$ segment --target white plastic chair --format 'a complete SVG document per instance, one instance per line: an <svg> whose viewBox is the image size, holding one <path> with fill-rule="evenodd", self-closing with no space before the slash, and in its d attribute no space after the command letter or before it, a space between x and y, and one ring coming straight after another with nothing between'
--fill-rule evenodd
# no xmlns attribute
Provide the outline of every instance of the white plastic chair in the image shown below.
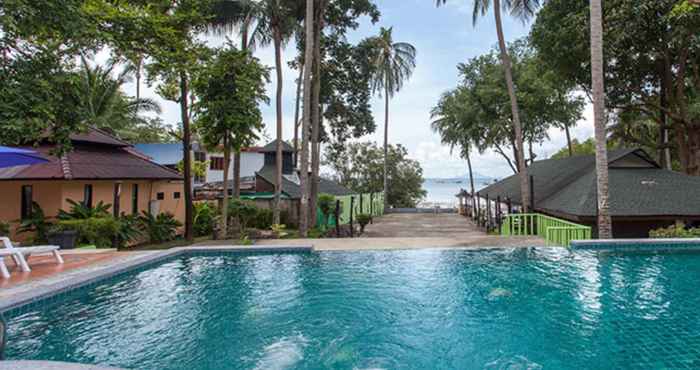
<svg viewBox="0 0 700 370"><path fill-rule="evenodd" d="M60 247L56 246L49 246L15 247L8 237L0 237L0 247L5 247L3 249L15 252L11 254L17 265L19 265L22 271L29 272L31 271L27 262L29 258L32 254L48 253L51 252L59 265L64 263L59 251Z"/></svg>

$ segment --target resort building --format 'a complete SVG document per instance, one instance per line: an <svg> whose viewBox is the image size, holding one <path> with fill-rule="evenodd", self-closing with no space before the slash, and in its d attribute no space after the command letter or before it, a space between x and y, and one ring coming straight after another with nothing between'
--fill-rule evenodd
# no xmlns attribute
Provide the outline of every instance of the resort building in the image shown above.
<svg viewBox="0 0 700 370"><path fill-rule="evenodd" d="M610 210L613 223L613 233L616 238L637 237L647 237L650 230L670 225L678 221L691 225L700 222L700 178L661 168L643 149L620 149L608 152ZM536 161L527 169L531 179L533 197L531 207L533 211L592 227L596 236L597 200L595 162L594 154L566 158ZM482 203L487 197L491 203L499 198L502 204L509 202L516 206L522 205L518 175L514 175L476 192Z"/></svg>
<svg viewBox="0 0 700 370"><path fill-rule="evenodd" d="M220 182L223 181L224 167L224 159L223 150L208 151L201 144L193 143L192 159L201 162L207 162L206 172L204 176L194 176L194 185L196 188L208 183ZM136 144L133 148L149 157L156 163L171 168L175 169L183 158L183 154L182 143L156 143L152 144ZM251 179L255 176L255 172L260 169L263 165L264 156L258 147L250 147L244 149L241 153L241 177ZM229 173L233 175L234 165L233 157L229 166Z"/></svg>
<svg viewBox="0 0 700 370"><path fill-rule="evenodd" d="M50 161L46 163L27 166L0 168L0 220L14 223L31 216L33 201L39 205L47 217L55 217L60 209L67 210L71 207L67 200L79 201L91 206L101 201L112 206L111 210L116 216L122 213L133 214L148 211L155 213L168 212L173 214L179 221L184 222L184 194L182 177L178 172L155 163L133 149L131 145L119 140L105 132L91 128L86 134L71 134L72 150L61 157L52 156L52 151L56 147L48 143L42 143L33 149Z"/></svg>

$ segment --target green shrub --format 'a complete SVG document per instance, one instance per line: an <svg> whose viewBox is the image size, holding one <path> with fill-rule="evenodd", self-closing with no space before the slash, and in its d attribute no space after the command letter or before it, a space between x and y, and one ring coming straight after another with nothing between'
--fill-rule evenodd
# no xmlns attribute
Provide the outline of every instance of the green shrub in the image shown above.
<svg viewBox="0 0 700 370"><path fill-rule="evenodd" d="M10 227L9 223L0 221L0 236L9 236L10 232Z"/></svg>
<svg viewBox="0 0 700 370"><path fill-rule="evenodd" d="M370 215L368 214L361 213L356 216L357 221L360 226L360 232L363 233L366 226L370 223L371 219L372 219Z"/></svg>
<svg viewBox="0 0 700 370"><path fill-rule="evenodd" d="M31 232L35 234L32 241L34 243L46 243L47 241L48 230L52 225L47 219L41 207L36 202L32 202L32 211L30 217L20 221L20 224L17 230L18 233L27 233Z"/></svg>
<svg viewBox="0 0 700 370"><path fill-rule="evenodd" d="M205 236L213 234L214 226L218 212L219 212L217 208L209 203L203 202L205 203L195 203L194 206L194 225L193 225L195 236Z"/></svg>
<svg viewBox="0 0 700 370"><path fill-rule="evenodd" d="M94 245L99 248L108 248L112 247L114 239L120 235L121 223L113 217L109 216L107 217L96 217L84 219L59 220L57 224L52 228L52 232L58 232L70 230L78 232L78 244L89 244Z"/></svg>
<svg viewBox="0 0 700 370"><path fill-rule="evenodd" d="M177 230L182 224L177 220L174 217L171 213L161 213L156 216L147 212L145 210L139 218L142 230L148 235L149 241L151 243L160 243L174 240L177 234Z"/></svg>
<svg viewBox="0 0 700 370"><path fill-rule="evenodd" d="M654 238L700 238L700 228L686 228L682 223L678 223L668 227L656 229L649 232L649 237Z"/></svg>
<svg viewBox="0 0 700 370"><path fill-rule="evenodd" d="M238 199L231 199L229 203L229 218L238 218L240 224L242 229L245 230L250 225L251 225L258 213L258 208L251 204L247 202L242 201Z"/></svg>
<svg viewBox="0 0 700 370"><path fill-rule="evenodd" d="M250 227L263 230L268 230L272 228L273 224L273 211L269 209L263 208L257 208L254 216L251 222Z"/></svg>
<svg viewBox="0 0 700 370"><path fill-rule="evenodd" d="M88 207L81 202L77 202L70 199L65 200L71 205L70 211L59 210L58 215L58 219L63 220L84 219L108 217L110 216L110 211L111 205L101 201L92 207Z"/></svg>
<svg viewBox="0 0 700 370"><path fill-rule="evenodd" d="M131 242L136 240L141 237L142 231L140 228L140 221L138 216L134 215L123 215L118 219L119 223L119 228L117 234L117 240L119 247L126 247Z"/></svg>

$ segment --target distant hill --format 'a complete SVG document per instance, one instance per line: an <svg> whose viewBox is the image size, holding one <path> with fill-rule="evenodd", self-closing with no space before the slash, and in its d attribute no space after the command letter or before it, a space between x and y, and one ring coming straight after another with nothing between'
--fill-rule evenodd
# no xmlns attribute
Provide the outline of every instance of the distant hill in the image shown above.
<svg viewBox="0 0 700 370"><path fill-rule="evenodd" d="M465 175L464 177L442 178L425 178L426 183L439 184L459 184L468 185L469 178ZM474 177L475 185L479 186L488 184L493 183L495 179L491 177L479 174L475 174Z"/></svg>

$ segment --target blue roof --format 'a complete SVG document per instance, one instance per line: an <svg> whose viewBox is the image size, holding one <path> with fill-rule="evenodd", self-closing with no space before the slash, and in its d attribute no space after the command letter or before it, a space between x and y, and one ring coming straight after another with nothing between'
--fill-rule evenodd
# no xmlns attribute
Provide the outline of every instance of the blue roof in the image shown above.
<svg viewBox="0 0 700 370"><path fill-rule="evenodd" d="M135 144L134 148L138 151L152 158L153 161L161 165L175 165L181 161L183 157L182 147L182 143L176 142L178 143L167 143L145 144Z"/></svg>

